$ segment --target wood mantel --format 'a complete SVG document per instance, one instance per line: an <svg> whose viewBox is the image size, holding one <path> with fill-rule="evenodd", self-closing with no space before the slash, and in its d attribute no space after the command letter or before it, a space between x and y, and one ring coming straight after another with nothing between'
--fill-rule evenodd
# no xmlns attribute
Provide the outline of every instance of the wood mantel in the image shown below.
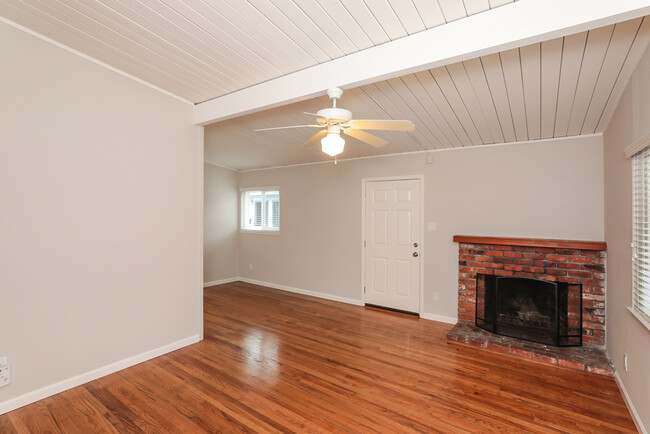
<svg viewBox="0 0 650 434"><path fill-rule="evenodd" d="M453 242L465 243L486 244L500 245L521 246L544 247L588 250L603 251L607 250L607 242L572 240L543 239L529 238L516 238L496 237L476 236L454 235Z"/></svg>

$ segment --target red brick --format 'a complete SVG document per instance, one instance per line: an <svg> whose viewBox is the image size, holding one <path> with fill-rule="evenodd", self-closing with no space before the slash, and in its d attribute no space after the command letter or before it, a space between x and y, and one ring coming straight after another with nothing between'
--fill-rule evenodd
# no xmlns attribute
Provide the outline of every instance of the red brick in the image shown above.
<svg viewBox="0 0 650 434"><path fill-rule="evenodd" d="M506 270L513 271L523 271L523 267L518 265L505 265L504 269Z"/></svg>
<svg viewBox="0 0 650 434"><path fill-rule="evenodd" d="M499 257L503 256L503 253L504 252L500 251L491 250L486 252L486 255L495 257Z"/></svg>
<svg viewBox="0 0 650 434"><path fill-rule="evenodd" d="M594 260L594 258L588 257L576 256L572 256L570 257L569 258L569 262L578 263L592 263Z"/></svg>
<svg viewBox="0 0 650 434"><path fill-rule="evenodd" d="M562 256L551 254L547 255L546 256L546 260L551 261L562 262L566 262L567 260L567 256Z"/></svg>
<svg viewBox="0 0 650 434"><path fill-rule="evenodd" d="M587 372L593 373L605 376L613 377L614 375L614 371L600 368L592 366L587 366L586 368Z"/></svg>
<svg viewBox="0 0 650 434"><path fill-rule="evenodd" d="M535 250L537 253L550 254L555 254L557 251L558 250L554 248L550 248L539 247L535 248Z"/></svg>
<svg viewBox="0 0 650 434"><path fill-rule="evenodd" d="M563 277L559 277L559 281L562 282L568 283L572 283L576 284L581 282L580 281L581 279L573 277L567 277L561 276Z"/></svg>
<svg viewBox="0 0 650 434"><path fill-rule="evenodd" d="M532 358L535 360L540 361L551 364L557 364L558 361L557 358L546 355L536 353L532 353Z"/></svg>
<svg viewBox="0 0 650 434"><path fill-rule="evenodd" d="M522 246L514 246L513 249L514 251L519 252L530 252L534 251L534 249L530 247Z"/></svg>
<svg viewBox="0 0 650 434"><path fill-rule="evenodd" d="M464 272L473 273L477 270L475 268L471 267L464 266L460 266L459 268L459 272Z"/></svg>
<svg viewBox="0 0 650 434"><path fill-rule="evenodd" d="M477 255L474 260L478 262L483 262L492 260L493 259L489 256L483 255Z"/></svg>
<svg viewBox="0 0 650 434"><path fill-rule="evenodd" d="M488 268L495 269L503 269L504 265L503 264L495 263L487 263L484 265Z"/></svg>
<svg viewBox="0 0 650 434"><path fill-rule="evenodd" d="M535 278L536 278L553 282L557 281L557 277L555 276L551 276L544 274L540 274L535 276Z"/></svg>
<svg viewBox="0 0 650 434"><path fill-rule="evenodd" d="M525 253L524 256L524 258L528 259L539 260L543 260L545 256L543 254L537 253Z"/></svg>
<svg viewBox="0 0 650 434"><path fill-rule="evenodd" d="M501 270L498 269L494 271L494 275L501 276L513 276L513 272L511 271L509 271Z"/></svg>
<svg viewBox="0 0 650 434"><path fill-rule="evenodd" d="M557 254L560 255L567 255L572 256L570 255L576 256L581 255L581 251L580 250L570 249L557 249Z"/></svg>
<svg viewBox="0 0 650 434"><path fill-rule="evenodd" d="M506 257L515 258L521 258L523 257L522 253L510 251L506 252L504 252L504 256Z"/></svg>
<svg viewBox="0 0 650 434"><path fill-rule="evenodd" d="M493 247L497 250L506 251L512 251L513 249L513 247L512 246L504 245L496 245Z"/></svg>
<svg viewBox="0 0 650 434"><path fill-rule="evenodd" d="M588 285L597 287L601 287L603 286L603 282L602 280L590 279L584 279L582 283L585 285Z"/></svg>
<svg viewBox="0 0 650 434"><path fill-rule="evenodd" d="M548 269L547 268L546 273L550 275L561 276L566 276L567 274L567 270L557 269Z"/></svg>
<svg viewBox="0 0 650 434"><path fill-rule="evenodd" d="M540 267L526 267L525 266L524 271L531 273L543 273L544 271L544 269Z"/></svg>
<svg viewBox="0 0 650 434"><path fill-rule="evenodd" d="M584 364L563 359L559 359L558 362L559 365L565 367L580 370L584 370L585 368Z"/></svg>
<svg viewBox="0 0 650 434"><path fill-rule="evenodd" d="M506 346L504 346L488 342L487 345L487 349L495 352L504 353L504 354L509 352L509 348Z"/></svg>
<svg viewBox="0 0 650 434"><path fill-rule="evenodd" d="M592 275L594 279L604 280L605 278L605 274L603 273L597 272L593 272Z"/></svg>
<svg viewBox="0 0 650 434"><path fill-rule="evenodd" d="M576 263L558 263L557 266L557 268L568 269L580 269L580 264Z"/></svg>
<svg viewBox="0 0 650 434"><path fill-rule="evenodd" d="M585 278L590 278L592 277L592 273L585 271L574 270L570 270L568 274L569 274L569 276Z"/></svg>
<svg viewBox="0 0 650 434"><path fill-rule="evenodd" d="M466 341L466 343L476 347L486 348L487 342L487 341L479 339L467 338Z"/></svg>
<svg viewBox="0 0 650 434"><path fill-rule="evenodd" d="M518 265L534 265L534 261L533 260L525 259L514 259L514 263Z"/></svg>
<svg viewBox="0 0 650 434"><path fill-rule="evenodd" d="M518 356L521 358L528 358L528 359L532 358L532 353L528 351L521 350L512 348L510 348L509 351L510 354L513 354Z"/></svg>

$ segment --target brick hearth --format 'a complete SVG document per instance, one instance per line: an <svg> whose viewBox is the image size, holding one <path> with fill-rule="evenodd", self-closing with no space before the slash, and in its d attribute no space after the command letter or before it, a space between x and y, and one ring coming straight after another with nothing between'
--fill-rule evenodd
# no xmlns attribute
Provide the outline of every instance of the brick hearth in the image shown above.
<svg viewBox="0 0 650 434"><path fill-rule="evenodd" d="M604 350L605 324L605 293L606 243L594 242L506 238L455 236L453 240L459 242L458 303L458 324L447 338L453 342L459 342L553 364L601 373L611 372ZM561 348L551 351L554 347L520 341L495 335L475 327L476 297L476 273L501 276L527 277L582 285L582 329L583 347L571 348ZM569 319L579 320L580 313L576 306L569 313Z"/></svg>

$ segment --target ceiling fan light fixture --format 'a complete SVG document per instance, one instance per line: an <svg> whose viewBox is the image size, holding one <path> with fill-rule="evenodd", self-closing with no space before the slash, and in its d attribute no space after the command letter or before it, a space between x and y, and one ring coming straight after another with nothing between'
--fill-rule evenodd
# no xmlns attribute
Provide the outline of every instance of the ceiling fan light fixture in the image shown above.
<svg viewBox="0 0 650 434"><path fill-rule="evenodd" d="M321 140L322 150L325 153L333 157L343 152L344 148L345 141L338 132L330 132Z"/></svg>

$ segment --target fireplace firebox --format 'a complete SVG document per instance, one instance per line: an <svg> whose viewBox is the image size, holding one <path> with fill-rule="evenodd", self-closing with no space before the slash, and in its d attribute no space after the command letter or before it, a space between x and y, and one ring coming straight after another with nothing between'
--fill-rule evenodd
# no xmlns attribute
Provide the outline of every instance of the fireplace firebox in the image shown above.
<svg viewBox="0 0 650 434"><path fill-rule="evenodd" d="M493 333L554 346L582 346L582 285L557 282L525 277L502 277L477 273L476 282L476 309L475 322L477 326Z"/></svg>

